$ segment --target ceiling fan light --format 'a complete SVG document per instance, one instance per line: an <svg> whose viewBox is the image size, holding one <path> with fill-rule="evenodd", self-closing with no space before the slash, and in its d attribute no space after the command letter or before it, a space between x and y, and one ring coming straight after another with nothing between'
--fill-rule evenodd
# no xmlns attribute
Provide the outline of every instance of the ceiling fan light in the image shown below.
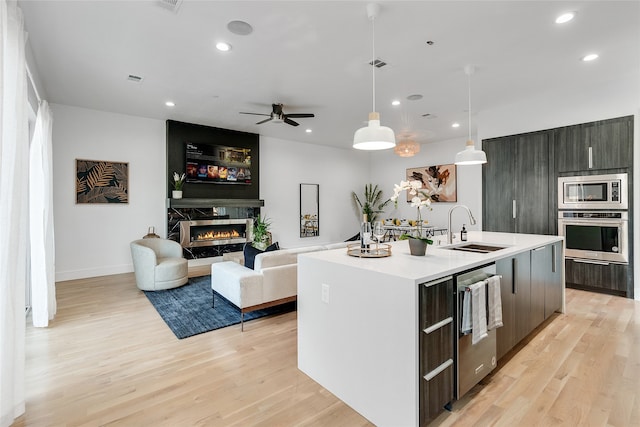
<svg viewBox="0 0 640 427"><path fill-rule="evenodd" d="M379 115L376 113L371 113L369 116L369 120L368 125L357 130L354 135L353 148L361 150L382 150L392 148L396 146L395 135L391 128L380 125Z"/></svg>
<svg viewBox="0 0 640 427"><path fill-rule="evenodd" d="M398 156L403 157L411 157L417 154L420 150L420 145L416 141L409 139L404 139L399 142L394 149L394 151Z"/></svg>
<svg viewBox="0 0 640 427"><path fill-rule="evenodd" d="M461 151L456 154L454 163L457 165L469 165L482 164L487 163L486 155L484 151L475 149L475 143L471 140L467 140L465 149Z"/></svg>

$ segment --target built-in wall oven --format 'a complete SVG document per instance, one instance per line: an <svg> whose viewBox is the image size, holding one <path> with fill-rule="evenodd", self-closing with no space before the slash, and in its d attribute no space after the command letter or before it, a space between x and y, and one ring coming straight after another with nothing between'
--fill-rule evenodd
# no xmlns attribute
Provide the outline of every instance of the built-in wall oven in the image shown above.
<svg viewBox="0 0 640 427"><path fill-rule="evenodd" d="M607 262L625 264L629 263L628 220L628 211L558 211L558 234L565 237L565 258L584 260L607 263Z"/></svg>

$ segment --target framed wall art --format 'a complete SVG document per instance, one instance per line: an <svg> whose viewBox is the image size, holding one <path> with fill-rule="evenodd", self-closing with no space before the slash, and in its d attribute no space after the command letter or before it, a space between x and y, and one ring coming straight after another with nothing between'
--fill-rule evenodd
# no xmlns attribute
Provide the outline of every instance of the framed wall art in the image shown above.
<svg viewBox="0 0 640 427"><path fill-rule="evenodd" d="M416 180L422 182L422 188L426 190L431 196L431 202L457 202L456 164L445 164L425 167L411 168L407 169L406 174L407 180ZM407 193L407 201L410 201L412 197Z"/></svg>
<svg viewBox="0 0 640 427"><path fill-rule="evenodd" d="M119 162L76 159L76 204L82 204L107 203L124 204L128 203L128 163Z"/></svg>

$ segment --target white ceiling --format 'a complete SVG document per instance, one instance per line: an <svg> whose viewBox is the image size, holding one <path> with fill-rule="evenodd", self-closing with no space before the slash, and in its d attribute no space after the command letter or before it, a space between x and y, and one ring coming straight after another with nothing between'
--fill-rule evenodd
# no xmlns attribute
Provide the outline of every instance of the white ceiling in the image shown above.
<svg viewBox="0 0 640 427"><path fill-rule="evenodd" d="M363 126L372 107L371 45L372 27L363 1L183 1L176 14L154 1L46 1L24 0L18 2L24 13L29 40L47 99L51 102L164 120L170 119L262 134L279 138L350 148L355 129ZM421 143L466 137L468 129L466 63L477 68L471 79L473 114L562 87L581 88L640 73L640 1L441 1L385 1L375 22L376 56L389 64L376 71L376 106L381 115L381 124L395 129L397 139L409 133ZM295 119L302 125L294 127L281 123L255 124L261 116L241 115L239 111L269 113L273 102L283 103L285 113L315 113L315 118ZM232 19L251 23L254 33L244 36L233 34L226 27ZM577 11L576 19L561 26L553 23L557 15L568 10ZM234 47L225 53L216 50L214 44L223 39ZM579 58L593 51L601 58L586 64ZM141 83L127 81L128 74L144 77ZM421 101L408 101L407 95L423 94ZM163 103L172 99L177 106L170 108ZM393 99L401 100L401 106L390 106ZM450 127L454 121L462 123L458 130Z"/></svg>

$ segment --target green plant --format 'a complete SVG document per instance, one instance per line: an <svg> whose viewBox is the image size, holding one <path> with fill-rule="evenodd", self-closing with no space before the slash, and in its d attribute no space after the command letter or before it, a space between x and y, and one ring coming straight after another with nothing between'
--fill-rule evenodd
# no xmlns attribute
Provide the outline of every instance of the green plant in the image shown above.
<svg viewBox="0 0 640 427"><path fill-rule="evenodd" d="M383 192L377 187L379 185L365 184L364 196L361 201L356 192L352 192L352 195L354 203L360 211L360 220L362 214L367 214L367 217L370 222L374 222L376 219L378 214L382 213L384 208L391 200L389 199L383 201Z"/></svg>
<svg viewBox="0 0 640 427"><path fill-rule="evenodd" d="M174 190L179 191L181 191L186 177L185 173L182 173L182 175L178 175L178 173L174 171L173 176L173 183L172 183Z"/></svg>
<svg viewBox="0 0 640 427"><path fill-rule="evenodd" d="M266 248L268 246L271 235L269 230L271 223L271 221L265 217L259 215L254 219L253 228L253 246L262 249Z"/></svg>

